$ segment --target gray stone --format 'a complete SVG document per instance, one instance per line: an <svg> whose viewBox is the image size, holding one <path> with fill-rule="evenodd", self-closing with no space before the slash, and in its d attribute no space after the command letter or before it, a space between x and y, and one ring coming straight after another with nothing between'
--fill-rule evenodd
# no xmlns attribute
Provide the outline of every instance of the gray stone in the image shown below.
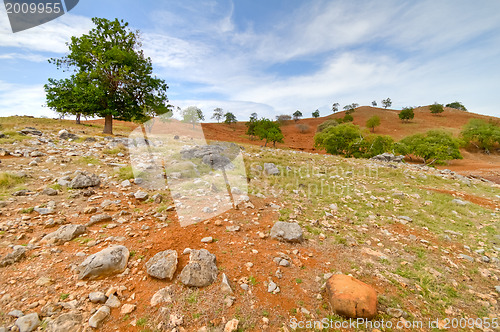
<svg viewBox="0 0 500 332"><path fill-rule="evenodd" d="M471 262L474 262L474 259L471 257L467 255L463 254L459 254L458 257L459 258L467 260Z"/></svg>
<svg viewBox="0 0 500 332"><path fill-rule="evenodd" d="M204 243L210 243L214 240L213 239L212 237L205 237L201 239L201 242Z"/></svg>
<svg viewBox="0 0 500 332"><path fill-rule="evenodd" d="M40 214L41 215L48 215L54 213L54 210L51 208L44 208L36 207L35 206L34 211Z"/></svg>
<svg viewBox="0 0 500 332"><path fill-rule="evenodd" d="M500 294L500 284L499 286L495 286L495 290Z"/></svg>
<svg viewBox="0 0 500 332"><path fill-rule="evenodd" d="M298 223L291 223L279 221L274 224L271 230L270 234L272 238L288 242L303 242L303 231Z"/></svg>
<svg viewBox="0 0 500 332"><path fill-rule="evenodd" d="M80 235L85 233L87 229L84 225L78 225L68 224L62 226L55 231L49 234L42 238L41 242L48 242L58 244L62 244L72 240Z"/></svg>
<svg viewBox="0 0 500 332"><path fill-rule="evenodd" d="M129 256L129 250L124 246L118 245L120 246L109 247L89 256L77 267L77 271L79 274L79 279L83 279L89 277L96 277L124 272L127 265Z"/></svg>
<svg viewBox="0 0 500 332"><path fill-rule="evenodd" d="M129 180L125 180L121 182L120 185L121 187L126 188L127 188L131 187L131 182Z"/></svg>
<svg viewBox="0 0 500 332"><path fill-rule="evenodd" d="M70 139L74 140L80 138L77 135L70 133L66 130L65 131L64 129L59 131L58 135L60 139L68 140Z"/></svg>
<svg viewBox="0 0 500 332"><path fill-rule="evenodd" d="M69 187L75 189L79 189L97 186L101 185L100 184L100 180L98 176L94 174L84 173L79 173L79 174L75 176L71 182L70 181Z"/></svg>
<svg viewBox="0 0 500 332"><path fill-rule="evenodd" d="M107 299L106 295L104 293L97 291L98 292L93 292L89 293L89 300L93 303L105 303Z"/></svg>
<svg viewBox="0 0 500 332"><path fill-rule="evenodd" d="M33 127L27 127L23 129L18 132L25 135L29 135L42 136L43 134L42 132Z"/></svg>
<svg viewBox="0 0 500 332"><path fill-rule="evenodd" d="M272 281L270 281L268 285L267 291L270 293L274 292L278 287L277 284Z"/></svg>
<svg viewBox="0 0 500 332"><path fill-rule="evenodd" d="M111 308L116 308L120 307L121 303L117 296L111 294L108 298L105 303L105 306L107 306Z"/></svg>
<svg viewBox="0 0 500 332"><path fill-rule="evenodd" d="M464 206L468 204L468 202L458 199L453 199L451 202L460 206Z"/></svg>
<svg viewBox="0 0 500 332"><path fill-rule="evenodd" d="M13 310L8 313L8 316L16 317L17 318L24 316L24 313L20 310Z"/></svg>
<svg viewBox="0 0 500 332"><path fill-rule="evenodd" d="M99 328L107 317L110 315L110 308L106 306L102 306L97 310L95 314L90 317L89 322L89 326L93 328Z"/></svg>
<svg viewBox="0 0 500 332"><path fill-rule="evenodd" d="M403 310L402 310L398 308L387 308L386 311L389 315L395 318L399 318L403 316Z"/></svg>
<svg viewBox="0 0 500 332"><path fill-rule="evenodd" d="M173 302L173 296L174 294L171 286L167 286L167 287L161 289L155 293L151 299L150 303L153 307L159 304L164 303L169 303Z"/></svg>
<svg viewBox="0 0 500 332"><path fill-rule="evenodd" d="M0 267L4 267L10 265L23 259L27 250L27 248L21 245L17 245L13 247L13 251L5 256L0 262Z"/></svg>
<svg viewBox="0 0 500 332"><path fill-rule="evenodd" d="M147 272L150 276L160 279L167 279L172 280L174 274L177 268L178 258L177 252L174 250L168 250L159 252L146 262Z"/></svg>
<svg viewBox="0 0 500 332"><path fill-rule="evenodd" d="M12 196L26 196L31 193L30 192L30 191L26 189L21 189L23 190L19 190L13 193L12 192Z"/></svg>
<svg viewBox="0 0 500 332"><path fill-rule="evenodd" d="M226 230L230 232L235 232L240 231L241 227L239 226L230 226L226 227Z"/></svg>
<svg viewBox="0 0 500 332"><path fill-rule="evenodd" d="M82 314L78 312L70 312L68 313L64 313L59 316L54 320L50 321L47 327L47 332L61 332L78 331L82 324L83 318Z"/></svg>
<svg viewBox="0 0 500 332"><path fill-rule="evenodd" d="M401 220L408 221L406 222L411 222L414 220L410 217L406 216L398 216L397 218Z"/></svg>
<svg viewBox="0 0 500 332"><path fill-rule="evenodd" d="M267 175L278 175L280 174L280 170L278 168L274 163L264 163L264 173Z"/></svg>
<svg viewBox="0 0 500 332"><path fill-rule="evenodd" d="M375 160L385 162L395 162L400 163L404 161L404 156L401 155L397 156L394 155L389 153L385 153L378 155L371 158L373 160Z"/></svg>
<svg viewBox="0 0 500 332"><path fill-rule="evenodd" d="M140 201L146 201L149 196L147 192L141 191L137 191L134 195L135 198Z"/></svg>
<svg viewBox="0 0 500 332"><path fill-rule="evenodd" d="M110 222L112 221L112 217L107 214L99 214L97 215L93 215L90 219L90 221L85 225L88 227L89 227L97 223L104 222Z"/></svg>
<svg viewBox="0 0 500 332"><path fill-rule="evenodd" d="M40 323L40 321L37 313L32 313L21 317L16 320L15 325L19 328L20 332L29 332L33 331L37 328Z"/></svg>
<svg viewBox="0 0 500 332"><path fill-rule="evenodd" d="M222 276L221 289L223 293L225 293L229 294L233 293L233 291L231 285L231 284L225 273L224 272Z"/></svg>
<svg viewBox="0 0 500 332"><path fill-rule="evenodd" d="M58 193L58 191L54 189L49 187L50 188L45 188L42 192L42 194L50 196L56 196Z"/></svg>
<svg viewBox="0 0 500 332"><path fill-rule="evenodd" d="M40 151L34 151L30 153L30 156L33 157L38 157L45 156L46 154Z"/></svg>
<svg viewBox="0 0 500 332"><path fill-rule="evenodd" d="M218 269L216 263L216 257L208 251L204 249L199 250L191 250L189 263L185 266L180 275L180 279L183 284L187 286L202 287L212 284L217 279Z"/></svg>

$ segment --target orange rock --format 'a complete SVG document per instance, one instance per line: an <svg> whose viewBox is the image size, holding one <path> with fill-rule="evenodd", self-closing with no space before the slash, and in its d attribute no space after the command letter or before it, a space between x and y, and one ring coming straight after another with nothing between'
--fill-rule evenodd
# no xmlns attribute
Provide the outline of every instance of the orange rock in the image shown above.
<svg viewBox="0 0 500 332"><path fill-rule="evenodd" d="M377 314L377 293L372 287L350 276L344 275L334 275L327 280L326 287L329 301L333 309L336 314L350 318L362 318L371 319Z"/></svg>

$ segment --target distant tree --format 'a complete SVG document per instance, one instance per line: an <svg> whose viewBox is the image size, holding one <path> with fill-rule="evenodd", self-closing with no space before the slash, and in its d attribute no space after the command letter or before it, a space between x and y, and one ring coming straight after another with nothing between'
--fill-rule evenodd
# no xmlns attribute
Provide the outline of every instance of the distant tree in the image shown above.
<svg viewBox="0 0 500 332"><path fill-rule="evenodd" d="M332 113L334 113L338 112L340 104L336 102L332 104Z"/></svg>
<svg viewBox="0 0 500 332"><path fill-rule="evenodd" d="M487 122L481 119L471 119L464 127L461 132L461 136L467 145L472 145L480 149L489 154L491 149L493 149L496 144L500 144L500 124L492 122Z"/></svg>
<svg viewBox="0 0 500 332"><path fill-rule="evenodd" d="M459 140L452 137L449 133L439 130L431 130L424 134L417 134L405 137L400 141L394 144L395 151L401 154L409 156L413 155L422 158L425 165L440 164L444 164L446 161L456 159L462 159L459 148L460 144Z"/></svg>
<svg viewBox="0 0 500 332"><path fill-rule="evenodd" d="M312 115L314 118L318 118L320 116L320 112L318 108L317 110L315 110L312 114Z"/></svg>
<svg viewBox="0 0 500 332"><path fill-rule="evenodd" d="M227 124L232 124L237 122L237 118L236 117L233 113L229 112L228 112L224 114L225 118L224 122Z"/></svg>
<svg viewBox="0 0 500 332"><path fill-rule="evenodd" d="M390 98L389 98L382 100L382 104L385 109L386 109L392 105L392 102Z"/></svg>
<svg viewBox="0 0 500 332"><path fill-rule="evenodd" d="M195 125L204 120L204 116L202 112L198 107L194 106L190 106L188 107L182 111L183 121L187 123L191 123L194 130L195 126Z"/></svg>
<svg viewBox="0 0 500 332"><path fill-rule="evenodd" d="M440 114L440 113L444 112L444 108L442 104L438 104L436 101L434 104L429 106L430 112L433 114Z"/></svg>
<svg viewBox="0 0 500 332"><path fill-rule="evenodd" d="M247 128L246 134L250 136L250 139L254 139L257 136L256 129L258 121L257 117L253 117L253 113L249 121L244 124L248 127Z"/></svg>
<svg viewBox="0 0 500 332"><path fill-rule="evenodd" d="M376 115L373 116L367 120L366 125L366 127L371 128L372 132L374 132L375 128L376 127L380 125L381 121L380 122L380 117Z"/></svg>
<svg viewBox="0 0 500 332"><path fill-rule="evenodd" d="M414 108L412 107L404 107L400 112L398 116L404 123L405 121L407 122L412 119L414 118Z"/></svg>
<svg viewBox="0 0 500 332"><path fill-rule="evenodd" d="M250 121L253 121L258 119L258 114L254 112L252 113L251 113L250 117Z"/></svg>
<svg viewBox="0 0 500 332"><path fill-rule="evenodd" d="M222 108L216 108L215 107L214 112L212 116L212 119L216 119L218 123L219 123L222 118L224 118L225 114Z"/></svg>
<svg viewBox="0 0 500 332"><path fill-rule="evenodd" d="M377 102L375 101L376 100L372 101L372 106L375 107L377 106Z"/></svg>
<svg viewBox="0 0 500 332"><path fill-rule="evenodd" d="M113 119L143 123L155 116L166 112L168 99L166 95L167 85L165 81L154 76L151 59L145 56L142 50L139 32L128 28L128 23L116 19L112 21L102 18L92 18L95 27L87 33L77 37L73 36L68 44L69 53L61 58L52 58L48 62L55 64L57 68L74 73L70 80L77 83L76 89L67 90L62 93L70 93L81 109L87 111L81 115L104 117L105 121L103 133L112 134L112 127ZM67 81L51 79L45 86L48 104L57 111L68 112L66 97L58 99L54 93L59 89L65 90L68 86ZM84 106L78 101L83 98L87 99ZM57 105L60 100L64 105Z"/></svg>
<svg viewBox="0 0 500 332"><path fill-rule="evenodd" d="M360 105L356 103L353 103L345 106L344 107L345 113L347 114L351 114L355 112L355 109Z"/></svg>
<svg viewBox="0 0 500 332"><path fill-rule="evenodd" d="M284 137L281 131L279 123L271 121L271 120L263 118L263 119L257 121L255 127L255 131L257 135L260 139L265 139L265 145L266 147L268 142L273 142L273 147L278 142L282 143L284 138Z"/></svg>
<svg viewBox="0 0 500 332"><path fill-rule="evenodd" d="M457 101L455 101L455 102L447 104L446 103L446 107L452 108L464 111L468 111L465 106L461 103Z"/></svg>
<svg viewBox="0 0 500 332"><path fill-rule="evenodd" d="M298 110L294 112L293 115L294 121L297 122L303 115L301 111L299 110Z"/></svg>

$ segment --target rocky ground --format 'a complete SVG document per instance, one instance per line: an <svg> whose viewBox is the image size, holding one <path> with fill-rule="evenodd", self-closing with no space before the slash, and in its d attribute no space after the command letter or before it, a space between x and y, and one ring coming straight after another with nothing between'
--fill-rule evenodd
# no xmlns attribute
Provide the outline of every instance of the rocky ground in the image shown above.
<svg viewBox="0 0 500 332"><path fill-rule="evenodd" d="M439 328L447 328L445 318L499 320L500 271L499 186L484 179L465 177L450 171L379 160L353 160L290 150L266 149L245 144L242 151L247 172L248 194L237 207L214 217L183 227L175 211L184 201L167 190L147 190L131 172L127 138L95 136L89 128L85 134L71 128L67 132L48 126L39 126L0 140L0 331L81 331L97 329L104 331L182 331L291 330L296 321L312 322L326 318L332 322L346 322L349 316L404 323L439 320ZM346 299L339 295L341 289L354 292ZM490 332L499 328L480 326L476 320L476 327ZM348 330L392 330L381 328L345 329ZM426 326L409 328L405 330L429 330Z"/></svg>

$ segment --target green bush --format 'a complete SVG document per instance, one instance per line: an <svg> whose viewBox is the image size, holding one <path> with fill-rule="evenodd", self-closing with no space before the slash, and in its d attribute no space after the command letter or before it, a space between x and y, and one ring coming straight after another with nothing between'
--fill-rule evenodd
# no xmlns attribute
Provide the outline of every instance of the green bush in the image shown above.
<svg viewBox="0 0 500 332"><path fill-rule="evenodd" d="M388 136L372 135L364 136L359 127L350 123L329 127L323 131L316 134L314 138L315 142L315 147L325 149L327 153L338 155L343 155L347 157L365 158L369 158L374 156L391 150L393 143L392 138Z"/></svg>
<svg viewBox="0 0 500 332"><path fill-rule="evenodd" d="M376 115L373 116L367 120L366 125L366 127L370 128L372 131L373 133L376 127L380 125L381 121L380 122L380 117Z"/></svg>
<svg viewBox="0 0 500 332"><path fill-rule="evenodd" d="M273 147L278 142L283 143L284 136L283 135L278 122L274 122L268 119L263 118L263 119L256 121L254 130L256 134L261 140L265 139L265 145L266 147L268 142L273 142Z"/></svg>
<svg viewBox="0 0 500 332"><path fill-rule="evenodd" d="M465 106L461 103L457 101L455 101L455 102L447 104L446 103L446 107L452 108L464 111L468 111Z"/></svg>
<svg viewBox="0 0 500 332"><path fill-rule="evenodd" d="M398 153L405 155L413 155L421 158L426 165L439 164L444 164L446 161L456 159L462 159L459 148L460 144L459 140L452 137L450 133L438 130L431 130L424 134L417 134L406 137L394 145L394 150Z"/></svg>
<svg viewBox="0 0 500 332"><path fill-rule="evenodd" d="M347 112L342 120L343 123L352 122L353 120L353 116L351 114L347 114Z"/></svg>
<svg viewBox="0 0 500 332"><path fill-rule="evenodd" d="M318 126L316 132L321 132L328 128L333 126L337 126L339 124L338 120L340 119L334 119L332 120L328 120L324 122L319 125Z"/></svg>
<svg viewBox="0 0 500 332"><path fill-rule="evenodd" d="M412 107L404 107L398 116L404 123L404 121L408 121L414 118L414 108Z"/></svg>
<svg viewBox="0 0 500 332"><path fill-rule="evenodd" d="M495 144L500 144L500 127L498 124L491 122L487 122L483 120L479 119L471 119L464 127L461 133L461 136L466 144L470 146L471 145L483 150L488 154Z"/></svg>
<svg viewBox="0 0 500 332"><path fill-rule="evenodd" d="M431 104L429 108L432 114L438 114L444 112L444 108L442 104L434 103L432 106Z"/></svg>

